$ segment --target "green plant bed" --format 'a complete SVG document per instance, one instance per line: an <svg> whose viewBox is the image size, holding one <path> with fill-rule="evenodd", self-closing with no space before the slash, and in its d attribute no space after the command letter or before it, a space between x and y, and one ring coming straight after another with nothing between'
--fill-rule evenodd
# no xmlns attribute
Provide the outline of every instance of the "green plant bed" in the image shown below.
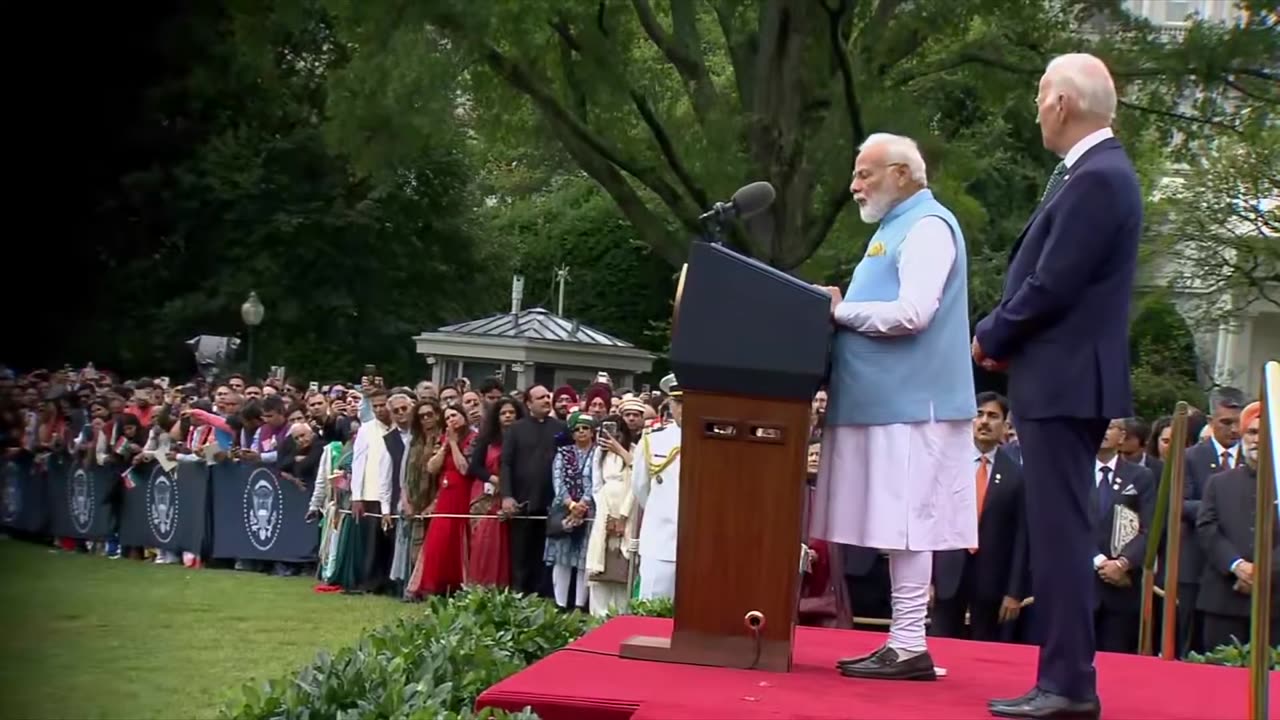
<svg viewBox="0 0 1280 720"><path fill-rule="evenodd" d="M421 612L372 632L357 645L332 654L322 653L294 677L243 687L243 698L225 709L222 716L236 720L284 720L308 718L390 718L408 720L431 718L532 718L534 713L472 712L476 697L486 688L578 638L597 624L596 619L581 613L563 613L545 599L486 589L471 589L447 599L434 598L424 603Z"/></svg>
<svg viewBox="0 0 1280 720"><path fill-rule="evenodd" d="M1203 654L1193 652L1188 654L1187 662L1236 667L1245 667L1249 666L1251 654L1250 645L1233 638L1233 643L1229 645L1222 645L1207 653ZM1271 656L1270 666L1272 670L1280 669L1280 646L1270 648Z"/></svg>

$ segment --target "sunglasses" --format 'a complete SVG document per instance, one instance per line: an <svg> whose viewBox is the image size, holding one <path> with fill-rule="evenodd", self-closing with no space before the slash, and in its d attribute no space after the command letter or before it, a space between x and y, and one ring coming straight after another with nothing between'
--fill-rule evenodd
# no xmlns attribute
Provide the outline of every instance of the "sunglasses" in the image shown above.
<svg viewBox="0 0 1280 720"><path fill-rule="evenodd" d="M436 413L432 411L418 413L418 417L421 419L430 419L436 417Z"/></svg>
<svg viewBox="0 0 1280 720"><path fill-rule="evenodd" d="M574 428L574 432L590 432L593 428L590 426L579 426Z"/></svg>
<svg viewBox="0 0 1280 720"><path fill-rule="evenodd" d="M390 411L395 414L402 414L411 412L412 409L408 407L402 407L398 408L394 408Z"/></svg>

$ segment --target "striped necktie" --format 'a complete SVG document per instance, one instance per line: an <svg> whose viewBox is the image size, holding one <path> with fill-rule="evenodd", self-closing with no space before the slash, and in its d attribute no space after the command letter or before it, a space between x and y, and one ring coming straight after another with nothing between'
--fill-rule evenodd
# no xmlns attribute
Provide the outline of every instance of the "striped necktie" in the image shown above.
<svg viewBox="0 0 1280 720"><path fill-rule="evenodd" d="M1055 167L1050 177L1047 182L1039 202L1042 203L1055 192L1065 179L1068 169L1065 162L1059 162Z"/></svg>

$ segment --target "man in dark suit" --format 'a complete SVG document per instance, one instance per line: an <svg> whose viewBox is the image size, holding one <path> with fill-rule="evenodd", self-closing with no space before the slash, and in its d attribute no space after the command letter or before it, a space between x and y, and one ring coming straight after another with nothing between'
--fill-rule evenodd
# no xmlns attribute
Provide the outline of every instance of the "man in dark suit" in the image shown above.
<svg viewBox="0 0 1280 720"><path fill-rule="evenodd" d="M1038 119L1045 146L1063 158L1051 176L1040 203L1012 249L1001 303L977 325L972 349L975 360L988 370L1008 369L1009 399L1016 412L1025 475L1033 593L1042 637L1036 686L1023 696L990 702L991 713L1012 717L1096 716L1100 711L1094 667L1093 602L1095 573L1088 560L1094 553L1090 482L1096 453L1111 418L1132 416L1129 358L1128 325L1142 219L1142 194L1132 163L1110 129L1116 105L1115 87L1106 66L1094 56L1073 53L1053 59L1039 83Z"/></svg>
<svg viewBox="0 0 1280 720"><path fill-rule="evenodd" d="M1118 452L1126 433L1124 420L1114 420L1106 431L1096 459L1093 491L1095 515L1095 552L1093 564L1097 574L1094 624L1098 650L1110 652L1136 653L1138 644L1139 615L1141 610L1141 570L1147 548L1147 532L1154 515L1157 487L1150 470L1143 466L1125 461ZM1119 548L1114 548L1118 514L1123 513L1122 508L1132 512L1123 515L1138 520L1134 535Z"/></svg>
<svg viewBox="0 0 1280 720"><path fill-rule="evenodd" d="M860 618L890 619L892 612L888 557L879 550L851 545L841 545L838 550L847 584L852 616ZM887 627L858 625L856 629L875 630L887 630Z"/></svg>
<svg viewBox="0 0 1280 720"><path fill-rule="evenodd" d="M1190 651L1201 652L1207 649L1202 636L1203 627L1198 610L1198 594L1205 567L1205 556L1197 536L1196 524L1210 477L1240 465L1240 418L1244 400L1244 394L1236 388L1220 387L1210 393L1211 414L1209 422L1213 434L1208 440L1194 445L1186 451L1181 535L1179 561L1177 625L1178 655L1184 658Z"/></svg>
<svg viewBox="0 0 1280 720"><path fill-rule="evenodd" d="M1197 524L1198 539L1205 554L1205 562L1196 606L1203 614L1203 633L1206 650L1230 644L1233 637L1243 643L1250 641L1251 596L1256 576L1265 570L1254 567L1255 526L1257 509L1257 474L1260 404L1254 403L1244 410L1240 425L1245 427L1242 440L1244 463L1213 476L1207 486L1201 503ZM1280 552L1273 552L1271 568L1273 588L1280 582ZM1275 641L1274 629L1280 624L1273 595L1271 646ZM1273 535L1273 548L1280 547L1280 536Z"/></svg>
<svg viewBox="0 0 1280 720"><path fill-rule="evenodd" d="M988 392L977 395L977 414L974 421L975 473L979 504L979 543L976 549L934 552L933 589L930 634L943 637L966 637L982 641L1013 641L1016 624L1029 583L1024 491L1021 468L1000 446L1005 430L1009 404L1001 395ZM965 633L965 615L969 616L969 633Z"/></svg>
<svg viewBox="0 0 1280 720"><path fill-rule="evenodd" d="M1143 466L1150 470L1157 483L1162 475L1163 471L1163 462L1157 457L1147 452L1151 431L1151 426L1141 418L1131 417L1123 421L1124 434L1120 446L1120 455L1127 462Z"/></svg>

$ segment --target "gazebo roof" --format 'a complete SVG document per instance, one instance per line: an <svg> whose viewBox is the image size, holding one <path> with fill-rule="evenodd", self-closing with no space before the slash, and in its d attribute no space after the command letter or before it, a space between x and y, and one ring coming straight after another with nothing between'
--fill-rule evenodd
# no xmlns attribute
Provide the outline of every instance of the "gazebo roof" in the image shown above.
<svg viewBox="0 0 1280 720"><path fill-rule="evenodd" d="M569 320L542 308L533 308L514 313L504 313L442 327L434 332L441 333L484 336L488 337L575 343L610 348L635 348L632 344L577 322Z"/></svg>

